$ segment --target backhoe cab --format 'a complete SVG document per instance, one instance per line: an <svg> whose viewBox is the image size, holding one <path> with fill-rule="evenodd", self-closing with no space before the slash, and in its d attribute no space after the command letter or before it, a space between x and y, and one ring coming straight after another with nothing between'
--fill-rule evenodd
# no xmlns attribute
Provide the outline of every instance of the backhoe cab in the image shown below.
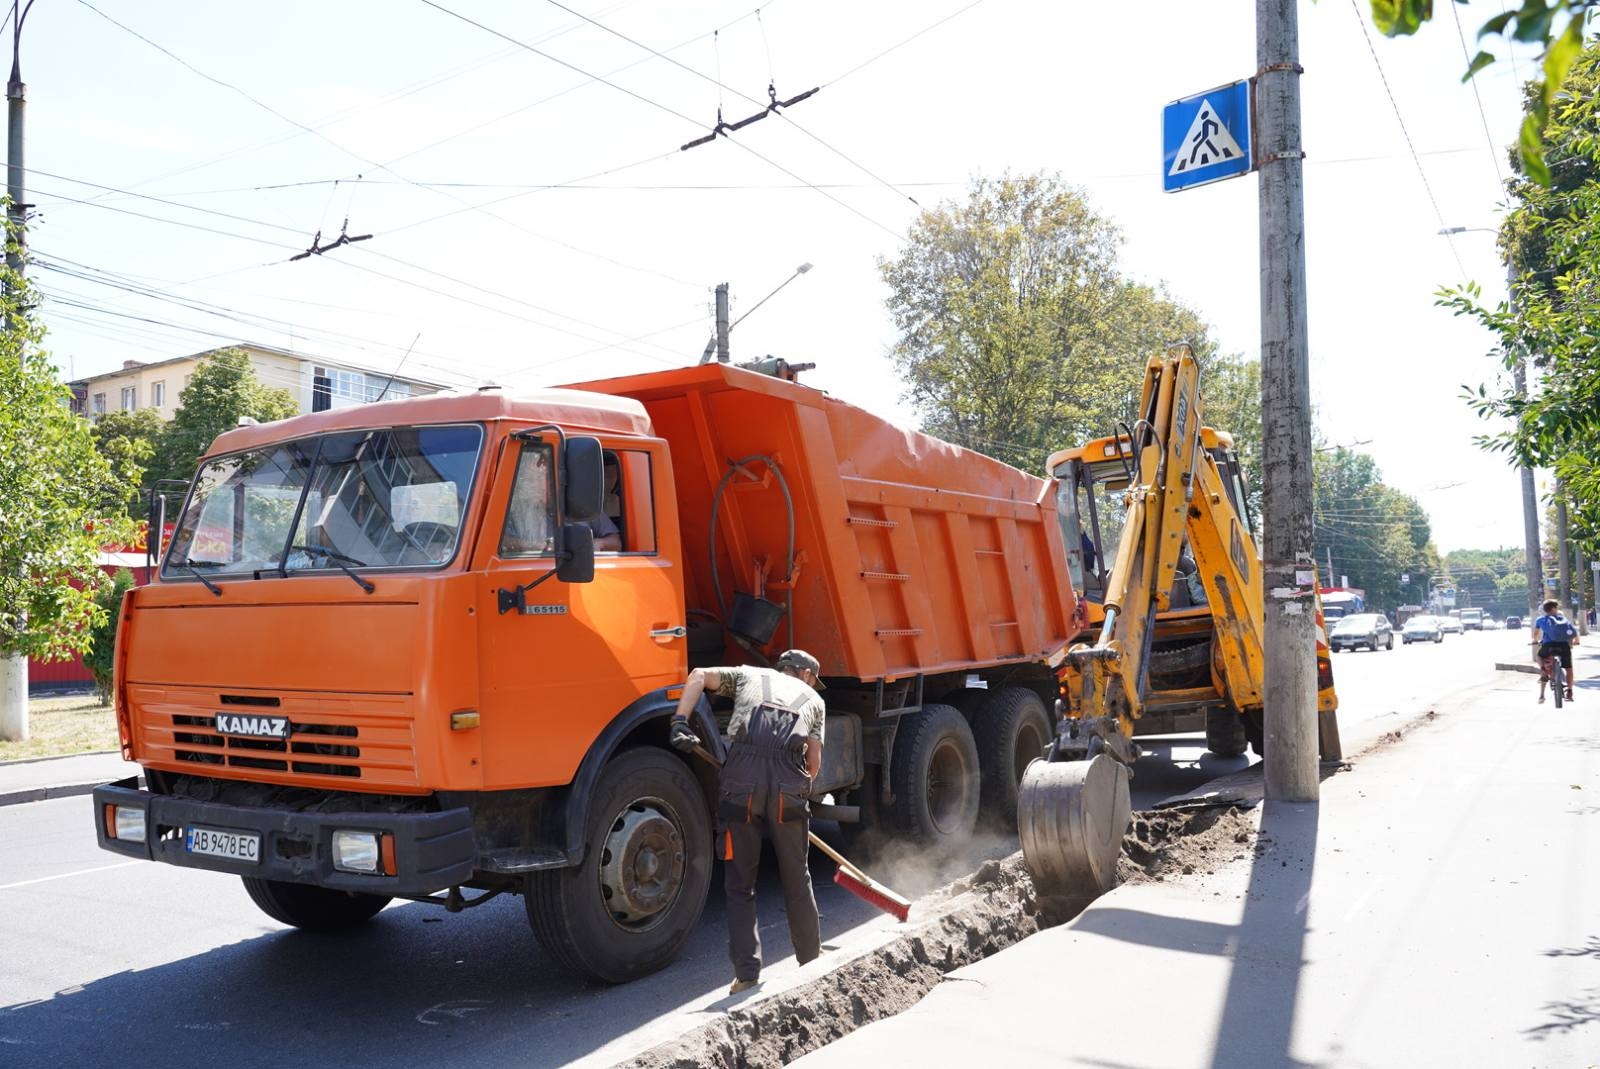
<svg viewBox="0 0 1600 1069"><path fill-rule="evenodd" d="M1131 812L1128 784L1139 749L1134 736L1205 728L1209 749L1226 757L1243 753L1247 742L1262 751L1263 601L1261 565L1248 518L1244 480L1228 435L1203 426L1198 365L1186 345L1148 363L1137 418L1122 434L1054 455L1050 461L1074 586L1082 595L1081 631L1059 667L1061 722L1045 760L1031 765L1019 789L1019 832L1027 862L1045 892L1072 898L1093 896L1114 884L1115 862ZM1330 712L1337 706L1325 642L1318 641L1319 709Z"/></svg>

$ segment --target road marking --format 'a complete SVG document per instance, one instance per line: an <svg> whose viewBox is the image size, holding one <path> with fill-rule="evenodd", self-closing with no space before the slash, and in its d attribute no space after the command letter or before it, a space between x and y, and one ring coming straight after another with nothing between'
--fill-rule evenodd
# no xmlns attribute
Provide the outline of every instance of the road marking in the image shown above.
<svg viewBox="0 0 1600 1069"><path fill-rule="evenodd" d="M468 999L439 1003L429 1008L416 1016L416 1022L426 1025L435 1026L446 1022L441 1018L451 1018L457 1021L463 1021L470 1014L482 1011L492 1005L491 1001Z"/></svg>
<svg viewBox="0 0 1600 1069"><path fill-rule="evenodd" d="M144 863L141 859L126 862L78 870L66 873L32 879L4 885L0 885L0 891L10 890L51 881L118 869Z"/></svg>

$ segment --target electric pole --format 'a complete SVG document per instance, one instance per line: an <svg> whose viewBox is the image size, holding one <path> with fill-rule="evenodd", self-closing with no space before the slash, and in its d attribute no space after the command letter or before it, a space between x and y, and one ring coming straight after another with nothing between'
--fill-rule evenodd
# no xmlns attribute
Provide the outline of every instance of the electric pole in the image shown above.
<svg viewBox="0 0 1600 1069"><path fill-rule="evenodd" d="M1259 177L1263 480L1264 680L1265 789L1268 800L1315 801L1319 795L1315 641L1315 597L1311 451L1300 102L1296 0L1257 0L1256 155Z"/></svg>
<svg viewBox="0 0 1600 1069"><path fill-rule="evenodd" d="M1524 524L1525 560L1525 573L1528 585L1529 619L1536 615L1545 597L1539 527L1537 495L1533 470L1530 466L1519 464ZM1519 400L1527 397L1527 368L1526 353L1518 350L1513 368L1514 389ZM1510 248L1506 249L1507 263L1508 306L1514 315L1517 307L1517 276Z"/></svg>
<svg viewBox="0 0 1600 1069"><path fill-rule="evenodd" d="M24 151L24 115L25 87L20 75L20 37L23 23L33 0L24 5L13 0L13 63L7 87L8 107L7 218L10 225L6 249L6 264L19 280L24 270L23 251L26 221ZM25 741L29 735L28 712L29 663L25 656L10 650L0 650L0 739ZM6 329L17 330L21 322L14 308Z"/></svg>
<svg viewBox="0 0 1600 1069"><path fill-rule="evenodd" d="M729 334L730 330L729 315L729 284L725 282L717 286L715 292L716 337L717 347L717 361L721 363L729 363L730 357Z"/></svg>
<svg viewBox="0 0 1600 1069"><path fill-rule="evenodd" d="M1568 511L1562 483L1558 480L1555 485L1555 508L1556 518L1555 546L1558 562L1558 586L1557 595L1562 613L1572 608L1571 587L1571 547L1569 539Z"/></svg>

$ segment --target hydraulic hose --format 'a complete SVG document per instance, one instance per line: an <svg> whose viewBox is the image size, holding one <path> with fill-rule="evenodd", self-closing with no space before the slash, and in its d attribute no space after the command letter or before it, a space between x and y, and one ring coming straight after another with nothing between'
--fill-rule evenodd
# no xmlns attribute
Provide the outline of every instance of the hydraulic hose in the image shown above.
<svg viewBox="0 0 1600 1069"><path fill-rule="evenodd" d="M717 523L722 497L732 477L746 465L758 461L766 465L776 478L785 499L787 522L787 547L785 581L792 580L794 569L795 541L795 515L791 491L781 469L771 457L760 453L731 461L714 493L710 514L710 528L708 540L709 565L713 588L719 611L725 624L729 616L729 609L723 596L716 556ZM794 645L793 590L790 586L785 593L785 614L787 619L790 648Z"/></svg>

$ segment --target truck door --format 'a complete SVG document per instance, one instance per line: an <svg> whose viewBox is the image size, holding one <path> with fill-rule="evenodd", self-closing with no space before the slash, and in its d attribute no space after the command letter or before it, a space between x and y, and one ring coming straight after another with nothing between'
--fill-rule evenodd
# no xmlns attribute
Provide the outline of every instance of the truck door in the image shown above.
<svg viewBox="0 0 1600 1069"><path fill-rule="evenodd" d="M480 696L485 788L563 784L568 782L594 738L613 717L643 694L684 680L687 670L683 584L665 443L632 441L609 444L605 450L607 486L605 520L589 521L596 533L595 576L590 583L566 583L554 575L554 455L552 442L511 442L488 507L474 570L485 577L475 602L480 631ZM508 607L501 593L522 586L524 608Z"/></svg>

